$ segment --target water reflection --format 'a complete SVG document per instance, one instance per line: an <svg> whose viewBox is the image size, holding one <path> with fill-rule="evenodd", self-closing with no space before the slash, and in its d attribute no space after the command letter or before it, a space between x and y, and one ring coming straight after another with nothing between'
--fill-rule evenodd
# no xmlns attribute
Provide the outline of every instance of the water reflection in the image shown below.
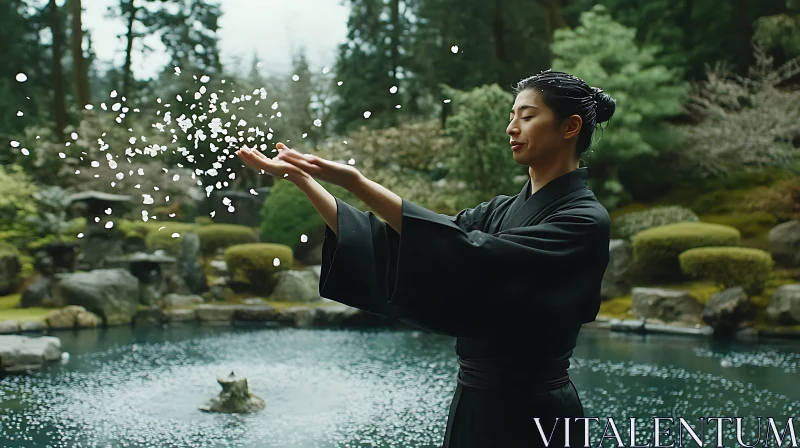
<svg viewBox="0 0 800 448"><path fill-rule="evenodd" d="M258 329L175 326L166 328L97 330L60 334L65 349L72 353L70 362L31 377L6 378L0 382L0 438L8 447L124 446L191 447L432 447L440 445L456 372L452 338L415 332ZM692 418L700 416L789 416L797 414L800 395L795 379L800 357L800 349L792 344L756 345L726 344L684 337L620 334L586 330L581 337L571 373L589 416L648 419L653 415ZM202 413L196 408L219 390L216 377L233 371L248 378L251 390L266 400L266 410L253 415L219 415Z"/></svg>

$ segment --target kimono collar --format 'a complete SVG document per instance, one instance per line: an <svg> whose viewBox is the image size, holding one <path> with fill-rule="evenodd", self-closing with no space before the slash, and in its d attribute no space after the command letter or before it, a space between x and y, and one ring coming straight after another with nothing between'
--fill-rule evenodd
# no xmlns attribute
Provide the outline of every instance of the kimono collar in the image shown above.
<svg viewBox="0 0 800 448"><path fill-rule="evenodd" d="M550 204L560 198L576 190L588 188L588 168L578 168L554 179L545 185L526 199L527 194L531 189L532 180L529 178L518 195L517 195L504 220L503 228L517 227L521 225L523 221L539 213Z"/></svg>

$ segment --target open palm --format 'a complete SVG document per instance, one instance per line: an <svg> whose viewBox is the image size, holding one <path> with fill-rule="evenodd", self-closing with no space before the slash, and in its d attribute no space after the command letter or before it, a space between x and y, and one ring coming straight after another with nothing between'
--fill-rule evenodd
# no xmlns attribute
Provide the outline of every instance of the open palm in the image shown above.
<svg viewBox="0 0 800 448"><path fill-rule="evenodd" d="M306 173L316 178L348 189L356 184L363 177L359 170L352 166L324 159L314 155L308 154L302 154L295 150L287 147L281 143L276 144L279 153L276 158L303 170Z"/></svg>
<svg viewBox="0 0 800 448"><path fill-rule="evenodd" d="M305 180L312 177L300 168L290 163L274 158L269 158L258 150L245 146L235 153L240 159L244 163L249 166L280 179L286 179L294 183Z"/></svg>

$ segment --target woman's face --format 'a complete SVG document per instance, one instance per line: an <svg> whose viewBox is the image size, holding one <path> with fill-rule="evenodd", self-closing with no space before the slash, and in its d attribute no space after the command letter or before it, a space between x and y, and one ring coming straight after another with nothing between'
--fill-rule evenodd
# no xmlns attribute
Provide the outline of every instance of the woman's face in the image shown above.
<svg viewBox="0 0 800 448"><path fill-rule="evenodd" d="M506 131L510 137L512 153L515 161L522 165L530 165L545 163L562 154L565 144L563 125L557 125L552 109L545 105L539 92L534 89L526 89L517 95L510 117L510 121Z"/></svg>

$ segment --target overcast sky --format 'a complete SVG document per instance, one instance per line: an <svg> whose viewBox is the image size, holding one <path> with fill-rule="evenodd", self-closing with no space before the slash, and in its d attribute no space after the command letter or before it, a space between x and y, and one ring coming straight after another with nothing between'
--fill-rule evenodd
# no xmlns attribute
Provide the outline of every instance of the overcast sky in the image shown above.
<svg viewBox="0 0 800 448"><path fill-rule="evenodd" d="M220 21L219 46L223 63L229 63L236 57L242 58L248 63L255 52L267 73L286 73L291 69L291 53L304 46L313 71L334 64L337 45L344 41L347 32L346 25L349 9L341 4L342 0L225 0L220 2L223 14ZM91 32L93 48L99 59L105 62L113 62L120 67L124 58L125 42L116 36L126 31L122 21L106 19L105 14L108 6L119 0L84 0L83 26ZM158 51L145 58L137 54L133 62L133 70L137 77L148 77L158 72L168 60ZM148 43L156 47L160 44L157 38L148 39Z"/></svg>

